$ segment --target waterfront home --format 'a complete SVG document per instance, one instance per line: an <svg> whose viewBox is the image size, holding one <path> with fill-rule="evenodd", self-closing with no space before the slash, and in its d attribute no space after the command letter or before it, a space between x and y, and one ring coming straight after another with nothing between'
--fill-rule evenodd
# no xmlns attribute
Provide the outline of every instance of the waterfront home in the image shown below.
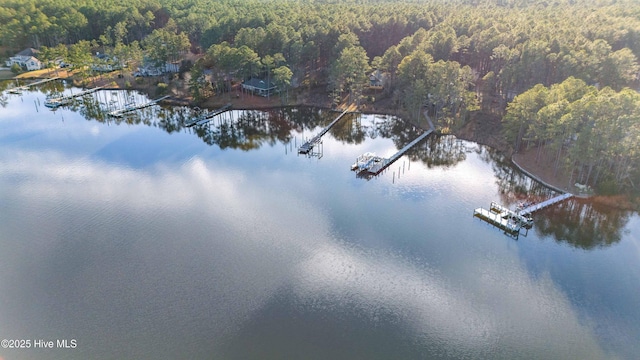
<svg viewBox="0 0 640 360"><path fill-rule="evenodd" d="M276 91L277 87L270 81L257 78L252 78L247 80L242 83L242 88L251 92L265 97L271 94Z"/></svg>
<svg viewBox="0 0 640 360"><path fill-rule="evenodd" d="M373 89L382 89L384 88L385 76L380 70L376 70L370 74L369 77L369 87Z"/></svg>
<svg viewBox="0 0 640 360"><path fill-rule="evenodd" d="M180 62L167 62L159 65L147 58L144 58L142 66L138 67L137 71L134 72L134 76L159 76L163 74L174 73L178 73L180 68Z"/></svg>
<svg viewBox="0 0 640 360"><path fill-rule="evenodd" d="M17 64L23 68L29 71L38 70L44 68L44 64L37 59L38 50L32 48L28 48L24 50L9 58L5 63L7 67L11 67L12 65Z"/></svg>

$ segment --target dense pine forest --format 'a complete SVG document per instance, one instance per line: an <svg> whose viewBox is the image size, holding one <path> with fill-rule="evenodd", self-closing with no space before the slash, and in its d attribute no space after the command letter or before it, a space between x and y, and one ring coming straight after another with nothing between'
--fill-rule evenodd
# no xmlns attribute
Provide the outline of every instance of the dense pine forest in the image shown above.
<svg viewBox="0 0 640 360"><path fill-rule="evenodd" d="M348 95L353 102L376 101L367 91L374 79L384 79L384 87L374 97L388 99L389 104L415 120L427 112L442 129L457 130L469 120L471 114L484 113L503 118L504 137L514 152L535 147L541 156L552 159L556 169L571 173L576 182L588 184L602 192L636 191L640 189L640 103L639 85L640 29L640 3L634 0L429 0L421 1L363 0L0 0L0 45L6 58L27 47L39 48L44 61L62 59L83 72L96 52L112 55L121 66L142 61L143 56L159 64L183 59L187 52L198 54L196 62L182 64L190 73L189 89L196 102L227 90L230 83L260 76L277 84L283 97L291 87L321 87L336 103Z"/></svg>

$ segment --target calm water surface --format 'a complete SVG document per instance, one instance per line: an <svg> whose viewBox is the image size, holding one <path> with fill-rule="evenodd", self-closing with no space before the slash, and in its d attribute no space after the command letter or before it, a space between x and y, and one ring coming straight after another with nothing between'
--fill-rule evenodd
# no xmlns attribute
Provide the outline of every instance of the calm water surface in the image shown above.
<svg viewBox="0 0 640 360"><path fill-rule="evenodd" d="M76 349L0 349L1 359L530 359L636 359L640 351L640 217L636 214L600 208L584 200L571 200L536 214L534 228L515 239L471 216L474 210L495 200L513 206L518 200L546 198L555 194L515 171L491 149L450 137L430 137L376 178L361 179L348 169L358 155L370 151L387 157L420 133L396 118L370 115L348 116L324 137L321 155L308 157L295 153L303 138L310 137L337 114L305 108L255 112L233 111L203 127L181 128L181 121L191 117L191 109L152 107L127 120L114 122L96 110L121 105L127 94L99 91L82 106L52 111L42 106L46 94L35 91L1 97L0 125L0 339L76 339Z"/></svg>

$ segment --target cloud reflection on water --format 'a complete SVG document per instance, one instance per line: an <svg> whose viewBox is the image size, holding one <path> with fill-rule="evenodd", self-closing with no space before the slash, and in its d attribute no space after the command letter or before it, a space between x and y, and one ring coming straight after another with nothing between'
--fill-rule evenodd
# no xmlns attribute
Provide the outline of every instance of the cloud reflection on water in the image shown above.
<svg viewBox="0 0 640 360"><path fill-rule="evenodd" d="M164 330L187 338L191 328L203 329L214 353L220 341L231 337L285 287L291 287L302 303L325 298L336 306L354 307L371 317L380 311L390 311L420 339L442 343L451 352L463 355L484 354L494 358L533 355L550 358L606 358L591 331L588 319L579 319L569 302L546 275L533 280L512 255L496 257L499 261L480 258L468 266L468 277L464 283L450 283L448 275L393 254L375 253L350 246L331 234L332 219L308 199L319 196L305 180L285 185L288 174L273 171L251 174L196 157L176 168L160 165L142 170L50 152L6 151L0 157L0 186L8 190L1 196L22 206L22 226L36 226L42 219L55 224L48 239L39 239L48 245L35 254L44 262L59 255L59 247L65 248L64 226L91 226L95 229L77 255L84 261L81 273L74 273L75 308L54 316L44 311L40 314L79 328L94 344L101 358L114 349L96 339L128 340L124 332L142 332L141 338L153 342L152 335L162 336ZM125 247L109 255L101 251L112 246L92 242L117 240L113 230L120 227ZM150 354L129 344L118 351L124 356ZM51 300L55 307L65 302L65 292L57 292ZM3 297L16 286L0 281ZM121 315L126 308L139 318L134 322ZM19 308L9 320L21 322ZM39 264L38 271L57 271ZM103 221L117 221L121 223L100 226ZM169 345L154 343L159 350ZM137 217L128 223L127 216Z"/></svg>

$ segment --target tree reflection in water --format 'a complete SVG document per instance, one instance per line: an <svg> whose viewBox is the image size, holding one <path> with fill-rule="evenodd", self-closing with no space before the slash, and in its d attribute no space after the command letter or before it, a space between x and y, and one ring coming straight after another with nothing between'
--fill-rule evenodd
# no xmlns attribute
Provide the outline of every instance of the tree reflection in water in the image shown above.
<svg viewBox="0 0 640 360"><path fill-rule="evenodd" d="M556 205L542 211L534 217L534 225L537 233L546 236L551 236L558 242L563 242L575 247L587 250L606 247L619 242L622 237L621 231L629 220L630 212L613 209L605 206L600 206L584 199L573 199Z"/></svg>
<svg viewBox="0 0 640 360"><path fill-rule="evenodd" d="M595 203L587 199L573 198L551 206L533 214L534 222L534 229L539 235L552 237L558 242L565 243L574 247L587 250L609 246L620 241L622 237L622 231L631 216L630 212L615 209ZM544 185L532 179L513 166L509 158L497 151L481 145L479 152L481 158L492 165L501 196L501 202L506 205L511 206L523 200L538 202L557 195L557 193Z"/></svg>
<svg viewBox="0 0 640 360"><path fill-rule="evenodd" d="M296 134L308 138L314 135L317 128L326 125L338 116L338 112L309 107L288 107L257 111L229 111L213 118L209 123L188 128L183 125L199 115L199 110L186 107L149 107L122 118L111 118L108 112L125 105L125 99L133 98L137 101L149 101L146 97L133 92L123 91L100 91L85 97L69 106L71 110L81 113L86 119L111 123L143 124L159 128L169 133L184 131L193 133L210 145L247 151L258 149L263 145L290 144ZM430 136L406 153L411 161L420 161L428 167L451 167L466 159L468 153L475 152L478 157L492 166L499 191L501 203L512 208L520 201L539 202L558 194L554 191L528 177L513 166L510 159L495 149L460 140L452 136ZM630 217L630 213L596 205L586 199L571 199L534 213L534 230L543 236L548 236L577 248L592 249L603 247L619 242L622 236L621 232ZM373 115L368 121L362 122L362 114L349 114L331 130L331 135L340 142L350 144L361 144L368 138L382 137L391 139L399 150L425 131L408 124L396 116ZM39 89L48 94L62 93L65 87L57 81L42 85Z"/></svg>

